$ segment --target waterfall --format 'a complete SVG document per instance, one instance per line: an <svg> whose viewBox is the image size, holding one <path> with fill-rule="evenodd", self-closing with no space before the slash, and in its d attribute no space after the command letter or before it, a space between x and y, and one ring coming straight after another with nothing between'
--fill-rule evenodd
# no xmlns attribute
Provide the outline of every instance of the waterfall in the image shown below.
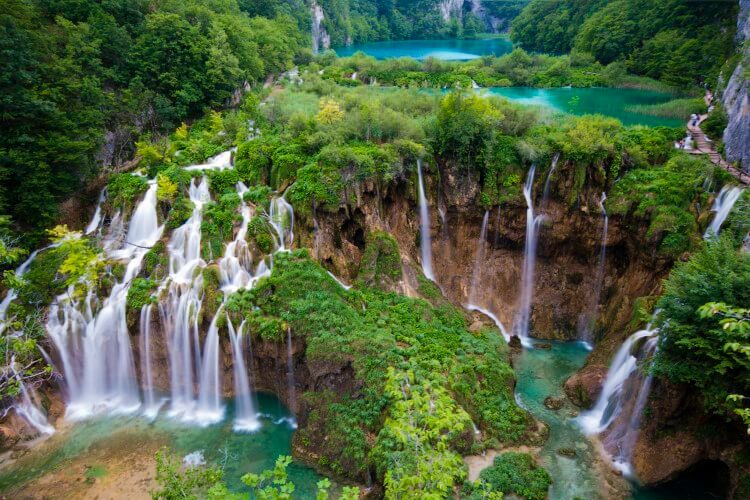
<svg viewBox="0 0 750 500"><path fill-rule="evenodd" d="M336 283L340 285L343 289L348 290L352 288L352 286L351 285L347 285L344 283L337 277L332 273L330 271L326 271L329 275L330 277L336 281Z"/></svg>
<svg viewBox="0 0 750 500"><path fill-rule="evenodd" d="M319 53L320 49L328 49L330 46L330 37L323 26L323 22L325 18L324 12L321 6L314 0L311 2L311 33L313 52L315 54Z"/></svg>
<svg viewBox="0 0 750 500"><path fill-rule="evenodd" d="M15 358L13 357L10 364L10 368L19 385L21 398L19 402L15 403L13 407L19 415L25 419L35 430L42 434L50 435L55 433L54 427L50 425L46 417L32 397L22 378L15 369Z"/></svg>
<svg viewBox="0 0 750 500"><path fill-rule="evenodd" d="M201 366L200 381L200 388L197 407L194 417L198 424L203 426L222 421L224 414L224 408L222 404L222 391L221 374L219 364L219 339L217 321L223 310L223 305L217 312L212 320L206 335Z"/></svg>
<svg viewBox="0 0 750 500"><path fill-rule="evenodd" d="M597 434L605 431L621 413L626 400L623 388L626 382L637 370L637 358L633 353L633 347L640 340L646 338L655 338L659 329L652 329L650 323L646 328L631 335L622 345L614 357L609 369L601 392L593 408L581 414L577 419L580 426L586 434Z"/></svg>
<svg viewBox="0 0 750 500"><path fill-rule="evenodd" d="M489 215L489 210L486 210L484 214L483 220L475 254L475 258L470 290L468 298L469 306L470 307L476 303L476 291L481 272L482 267L484 263L484 259L486 244L487 231Z"/></svg>
<svg viewBox="0 0 750 500"><path fill-rule="evenodd" d="M253 213L250 207L243 200L241 208L242 221L234 240L227 245L223 258L219 262L219 267L221 278L221 288L226 296L240 289L250 287L253 277L248 270L252 264L252 256L249 250L246 240L247 229ZM247 191L247 187L241 181L237 186L237 190L242 200L242 195Z"/></svg>
<svg viewBox="0 0 750 500"><path fill-rule="evenodd" d="M118 413L129 413L139 408L141 403L135 375L135 369L130 338L126 322L126 298L131 283L140 271L144 255L161 237L163 226L158 226L156 184L151 182L147 192L133 213L128 229L125 243L120 249L110 252L109 257L127 262L122 281L114 285L110 294L103 302L99 310L95 313L98 302L91 285L85 298L71 298L73 289L62 295L51 305L47 323L47 331L59 353L68 390L67 416L73 419L84 418L104 409Z"/></svg>
<svg viewBox="0 0 750 500"><path fill-rule="evenodd" d="M580 317L579 330L579 337L586 343L587 347L591 348L593 329L595 325L604 277L606 254L606 248L608 232L608 216L604 204L607 198L606 193L603 192L598 204L603 217L603 226L595 283L594 293L590 295L587 306L587 311Z"/></svg>
<svg viewBox="0 0 750 500"><path fill-rule="evenodd" d="M141 336L140 343L140 354L142 381L144 396L144 412L147 417L153 419L158 413L161 404L156 401L153 383L151 349L151 336L150 334L153 305L149 304L142 307L140 315L140 332Z"/></svg>
<svg viewBox="0 0 750 500"><path fill-rule="evenodd" d="M281 197L275 197L271 202L270 207L269 222L276 233L278 239L277 244L277 251L287 251L287 242L291 245L294 238L293 232L294 224L294 210L282 195Z"/></svg>
<svg viewBox="0 0 750 500"><path fill-rule="evenodd" d="M534 163L530 169L523 190L523 194L527 204L527 215L526 236L521 288L519 303L519 310L516 317L516 322L514 330L524 344L528 345L528 334L530 319L530 312L533 295L536 252L541 217L535 216L533 205L533 185L536 166Z"/></svg>
<svg viewBox="0 0 750 500"><path fill-rule="evenodd" d="M419 208L420 216L420 234L421 238L420 245L422 265L424 276L435 282L432 266L431 239L430 230L430 222L428 204L425 193L422 170L422 163L421 158L417 159Z"/></svg>
<svg viewBox="0 0 750 500"><path fill-rule="evenodd" d="M721 190L719 194L716 198L713 205L712 210L715 214L714 218L704 234L704 239L707 239L718 236L722 225L725 221L735 204L743 193L743 189L739 187L725 185Z"/></svg>
<svg viewBox="0 0 750 500"><path fill-rule="evenodd" d="M478 306L469 304L469 305L464 306L469 310L477 311L489 317L495 323L497 327L501 332L506 342L510 342L511 338L510 334L508 332L502 323L496 315L490 311L486 309L482 308Z"/></svg>
<svg viewBox="0 0 750 500"><path fill-rule="evenodd" d="M253 432L259 429L261 425L252 400L252 393L248 379L248 371L246 367L245 359L242 346L243 342L244 320L240 325L236 333L231 321L227 318L227 323L233 354L233 371L235 388L236 416L235 422L233 427L235 431L242 432Z"/></svg>
<svg viewBox="0 0 750 500"><path fill-rule="evenodd" d="M644 410L649 397L653 378L652 373L648 373L644 376L640 372L633 382L637 395L632 406L621 422L616 421L612 428L611 433L604 438L606 448L617 450L614 459L614 465L626 476L632 476L631 458L636 443ZM655 336L648 339L642 347L642 359L650 359L657 351L658 338Z"/></svg>
<svg viewBox="0 0 750 500"><path fill-rule="evenodd" d="M96 207L95 212L92 219L86 229L85 232L87 235L92 233L98 229L101 222L102 221L101 210L102 205L105 200L106 196L106 187L101 191Z"/></svg>
<svg viewBox="0 0 750 500"><path fill-rule="evenodd" d="M5 321L7 312L10 305L17 297L17 291L13 289L9 289L6 295L0 303L0 333L4 332L6 325ZM33 251L29 256L15 271L16 277L21 278L28 270L31 264L35 259L39 253L45 250L59 246L60 244L56 243L43 248Z"/></svg>
<svg viewBox="0 0 750 500"><path fill-rule="evenodd" d="M548 204L549 196L550 183L552 176L556 169L561 155L558 151L553 156L550 168L548 172L546 180L544 185L543 194L542 205L543 209L546 209Z"/></svg>
<svg viewBox="0 0 750 500"><path fill-rule="evenodd" d="M296 411L296 391L294 371L294 366L292 342L291 331L291 327L287 327L287 384L289 407L292 412ZM296 424L292 418L292 425L296 427Z"/></svg>
<svg viewBox="0 0 750 500"><path fill-rule="evenodd" d="M201 372L201 362L199 317L202 305L203 283L201 272L195 272L206 265L200 256L201 240L202 206L210 199L207 180L204 176L198 184L194 178L189 188L189 197L194 206L191 216L183 225L174 230L167 247L169 258L169 280L167 300L159 304L160 316L167 340L169 359L171 392L170 415L190 420L195 406L194 392L196 379Z"/></svg>

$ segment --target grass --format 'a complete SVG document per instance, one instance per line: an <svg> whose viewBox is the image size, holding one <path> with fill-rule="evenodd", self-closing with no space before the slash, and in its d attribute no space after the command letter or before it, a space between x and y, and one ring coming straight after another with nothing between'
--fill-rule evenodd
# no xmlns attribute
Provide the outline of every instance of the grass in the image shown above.
<svg viewBox="0 0 750 500"><path fill-rule="evenodd" d="M660 104L644 105L633 105L626 107L626 111L648 115L669 118L675 118L687 120L691 114L697 114L705 112L706 108L705 104L702 98L678 98Z"/></svg>

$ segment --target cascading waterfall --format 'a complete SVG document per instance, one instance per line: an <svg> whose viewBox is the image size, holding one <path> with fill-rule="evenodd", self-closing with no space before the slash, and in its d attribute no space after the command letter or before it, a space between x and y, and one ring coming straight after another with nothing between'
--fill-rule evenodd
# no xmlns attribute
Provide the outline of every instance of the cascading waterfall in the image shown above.
<svg viewBox="0 0 750 500"><path fill-rule="evenodd" d="M155 418L161 406L161 403L157 403L154 389L152 369L151 346L151 320L153 308L153 304L149 304L142 307L140 315L140 356L142 380L144 396L144 414L149 418Z"/></svg>
<svg viewBox="0 0 750 500"><path fill-rule="evenodd" d="M294 224L294 210L282 195L281 197L276 197L271 201L270 208L269 221L276 233L278 239L277 244L277 251L287 251L287 243L291 244L294 238L293 232Z"/></svg>
<svg viewBox="0 0 750 500"><path fill-rule="evenodd" d="M476 291L481 272L482 266L484 263L484 257L486 245L487 230L489 215L489 210L486 210L484 215L476 250L475 255L475 260L472 275L471 286L468 298L469 308L472 308L476 302Z"/></svg>
<svg viewBox="0 0 750 500"><path fill-rule="evenodd" d="M245 324L244 320L240 325L236 333L231 321L228 320L228 329L233 352L233 371L235 388L236 416L235 422L233 427L235 431L242 432L253 432L259 429L261 425L253 401L243 349L243 335ZM250 336L247 341L250 342Z"/></svg>
<svg viewBox="0 0 750 500"><path fill-rule="evenodd" d="M24 383L22 378L15 369L15 358L12 358L10 365L11 372L18 382L21 396L20 400L11 407L35 429L41 434L50 435L55 433L54 427L50 425L45 415L40 409L38 404L34 400L31 393Z"/></svg>
<svg viewBox="0 0 750 500"><path fill-rule="evenodd" d="M718 236L722 225L730 213L732 209L743 193L743 189L739 187L725 185L721 190L714 202L712 209L715 215L711 223L704 233L704 239L707 239Z"/></svg>
<svg viewBox="0 0 750 500"><path fill-rule="evenodd" d="M90 234L97 230L102 220L102 205L106 198L106 187L101 191L96 207L95 212L92 219L86 229L85 234Z"/></svg>
<svg viewBox="0 0 750 500"><path fill-rule="evenodd" d="M110 294L103 302L96 313L98 302L90 285L86 298L75 298L72 288L67 293L63 294L51 305L47 323L47 330L60 355L68 391L67 416L73 419L84 418L102 410L107 410L118 413L129 413L141 407L140 393L137 386L131 344L126 322L126 299L131 282L141 269L143 257L161 236L164 226L158 226L156 184L152 182L133 214L129 224L125 244L119 249L109 253L109 257L126 262L126 269L122 281L114 285Z"/></svg>
<svg viewBox="0 0 750 500"><path fill-rule="evenodd" d="M435 282L432 265L431 239L430 230L430 223L428 203L425 193L422 170L422 163L421 158L417 158L418 182L418 191L420 219L420 234L421 238L420 245L422 265L424 276Z"/></svg>
<svg viewBox="0 0 750 500"><path fill-rule="evenodd" d="M608 215L604 204L607 198L606 193L603 192L598 204L603 218L603 225L600 249L595 280L595 287L594 292L589 298L587 306L587 311L580 317L579 330L579 336L585 343L587 347L591 348L593 328L597 318L597 312L603 284L606 256L606 248L608 232Z"/></svg>
<svg viewBox="0 0 750 500"><path fill-rule="evenodd" d="M527 218L525 247L519 308L516 318L514 332L525 346L529 344L528 335L531 305L533 297L534 278L539 228L542 218L534 215L533 200L533 187L536 165L532 164L522 191L527 204Z"/></svg>
<svg viewBox="0 0 750 500"><path fill-rule="evenodd" d="M222 387L221 372L219 368L219 338L217 321L223 310L223 306L221 306L212 320L205 338L200 378L200 388L197 407L195 413L195 419L199 425L207 425L221 421L224 416L224 407L222 403Z"/></svg>
<svg viewBox="0 0 750 500"><path fill-rule="evenodd" d="M549 172L548 172L543 191L542 208L546 210L548 204L549 196L550 184L552 176L556 169L561 155L558 151L553 156Z"/></svg>
<svg viewBox="0 0 750 500"><path fill-rule="evenodd" d="M653 380L653 374L649 372L644 375L636 371L636 377L631 377L633 387L638 389L633 392L637 395L631 408L626 408L627 412L623 412L620 419L615 420L608 435L604 439L605 446L616 451L613 458L615 467L626 476L632 476L632 470L631 461L633 452L637 439L644 410L649 397ZM658 336L648 338L641 349L641 359L651 359L658 349Z"/></svg>
<svg viewBox="0 0 750 500"><path fill-rule="evenodd" d="M577 417L577 422L586 434L598 434L606 430L622 412L629 395L624 390L627 381L634 376L638 376L638 359L633 352L634 346L643 339L655 339L658 331L649 324L645 329L638 331L629 337L622 345L613 359L609 369L601 392L593 408Z"/></svg>
<svg viewBox="0 0 750 500"><path fill-rule="evenodd" d="M185 223L174 231L167 247L169 256L169 271L168 300L159 304L160 315L166 336L169 356L171 394L170 415L189 421L195 420L195 384L201 372L201 360L199 319L202 303L202 274L196 271L204 267L205 263L200 255L202 212L203 205L210 200L207 180L204 176L198 183L194 178L189 189L189 197L194 206L191 216Z"/></svg>

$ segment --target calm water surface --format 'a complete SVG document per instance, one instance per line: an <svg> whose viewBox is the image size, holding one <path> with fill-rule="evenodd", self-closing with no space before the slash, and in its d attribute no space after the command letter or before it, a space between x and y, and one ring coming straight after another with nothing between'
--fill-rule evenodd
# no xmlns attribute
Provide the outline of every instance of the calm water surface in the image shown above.
<svg viewBox="0 0 750 500"><path fill-rule="evenodd" d="M431 57L444 60L469 60L478 58L484 55L500 56L512 52L512 42L504 38L493 38L489 39L465 40L452 39L442 40L408 40L373 42L352 45L347 47L333 48L338 55L344 57L352 55L357 51L361 51L378 59L409 57L420 59Z"/></svg>
<svg viewBox="0 0 750 500"><path fill-rule="evenodd" d="M607 88L602 87L590 88L547 88L510 87L506 88L492 88L485 90L494 95L498 95L522 104L533 105L551 108L557 111L576 115L591 114L600 114L616 118L626 125L640 125L677 127L684 126L683 121L678 119L653 116L635 112L628 109L629 106L658 104L666 102L673 98L672 94L647 90Z"/></svg>

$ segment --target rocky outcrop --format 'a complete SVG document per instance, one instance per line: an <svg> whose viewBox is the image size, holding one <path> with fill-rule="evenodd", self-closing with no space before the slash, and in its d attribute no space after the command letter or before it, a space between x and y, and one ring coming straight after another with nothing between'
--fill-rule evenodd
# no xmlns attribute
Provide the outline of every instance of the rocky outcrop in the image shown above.
<svg viewBox="0 0 750 500"><path fill-rule="evenodd" d="M728 161L733 162L739 162L742 169L750 172L750 99L748 95L750 63L750 48L746 45L750 37L750 0L740 0L740 11L737 28L737 42L743 52L742 58L732 74L722 95L722 104L729 118L728 125L724 133L725 154Z"/></svg>
<svg viewBox="0 0 750 500"><path fill-rule="evenodd" d="M699 398L687 387L657 380L654 385L634 449L632 461L635 474L645 485L652 486L668 482L679 477L687 471L691 474L700 474L706 484L714 484L720 497L731 498L745 498L739 489L750 469L747 461L742 458L746 452L746 443L736 437L743 435L744 429L739 425L717 420L704 412Z"/></svg>

